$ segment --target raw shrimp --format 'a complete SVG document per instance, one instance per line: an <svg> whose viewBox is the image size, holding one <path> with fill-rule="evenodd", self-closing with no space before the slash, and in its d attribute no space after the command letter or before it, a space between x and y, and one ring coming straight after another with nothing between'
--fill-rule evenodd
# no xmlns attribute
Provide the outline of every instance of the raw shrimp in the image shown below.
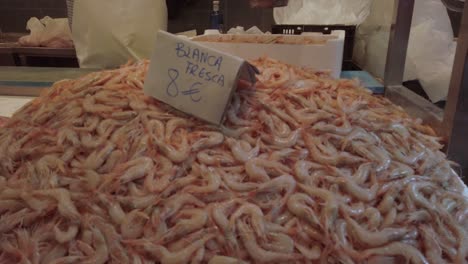
<svg viewBox="0 0 468 264"><path fill-rule="evenodd" d="M314 245L310 248L298 243L296 243L295 246L300 253L307 259L310 260L314 260L319 259L322 253L322 252L319 246L318 245Z"/></svg>
<svg viewBox="0 0 468 264"><path fill-rule="evenodd" d="M227 173L222 170L218 170L219 174L220 173L224 183L228 186L227 187L235 191L245 192L246 191L250 191L256 188L257 188L258 184L257 183L249 182L242 182L242 176L239 174Z"/></svg>
<svg viewBox="0 0 468 264"><path fill-rule="evenodd" d="M142 158L135 159L125 165L129 168L120 176L118 176L119 178L120 183L127 183L135 180L145 176L153 168L154 164L151 158L144 157Z"/></svg>
<svg viewBox="0 0 468 264"><path fill-rule="evenodd" d="M440 246L439 247L439 243L436 239L436 235L433 230L432 230L427 226L422 224L419 228L420 233L423 239L423 241L428 261L432 264L439 263L443 263L444 261L442 258L442 250Z"/></svg>
<svg viewBox="0 0 468 264"><path fill-rule="evenodd" d="M177 220L176 225L168 230L161 238L161 242L164 244L175 239L179 238L192 232L200 229L206 224L208 217L208 213L201 209L184 209L174 216ZM185 217L190 217L187 219L183 218Z"/></svg>
<svg viewBox="0 0 468 264"><path fill-rule="evenodd" d="M381 225L382 219L382 217L379 211L374 207L373 207L369 206L371 207L366 208L362 215L363 217L367 218L367 225L369 230L374 230Z"/></svg>
<svg viewBox="0 0 468 264"><path fill-rule="evenodd" d="M96 228L92 228L93 238L93 245L95 249L94 255L87 259L82 261L81 263L88 264L93 264L91 263L100 264L106 263L109 258L109 250L104 236L100 230Z"/></svg>
<svg viewBox="0 0 468 264"><path fill-rule="evenodd" d="M429 221L431 217L428 211L424 210L417 210L417 211L405 213L402 213L398 214L396 218L396 222L405 223L411 223L424 222Z"/></svg>
<svg viewBox="0 0 468 264"><path fill-rule="evenodd" d="M123 159L124 155L124 153L120 150L115 150L107 156L107 160L103 163L101 167L96 170L100 173L108 173L116 167L119 162Z"/></svg>
<svg viewBox="0 0 468 264"><path fill-rule="evenodd" d="M310 154L313 160L318 162L324 164L335 166L343 164L351 164L360 163L364 161L362 158L354 156L347 152L341 152L332 157L333 156L327 156L320 152L313 140L307 133L303 133L303 137L306 144L310 152Z"/></svg>
<svg viewBox="0 0 468 264"><path fill-rule="evenodd" d="M227 110L227 119L232 123L235 125L240 126L250 126L252 123L238 116L240 107L240 97L236 94L233 95L232 107Z"/></svg>
<svg viewBox="0 0 468 264"><path fill-rule="evenodd" d="M263 122L267 127L269 131L269 134L273 137L283 138L289 136L291 132L290 126L278 117L274 115L269 115L263 110L261 110L258 114L258 118L262 120Z"/></svg>
<svg viewBox="0 0 468 264"><path fill-rule="evenodd" d="M374 200L377 194L378 189L380 185L376 184L372 185L369 189L363 188L356 183L352 178L344 177L343 177L335 179L336 178L328 178L339 184L346 192L347 193L361 201L368 202Z"/></svg>
<svg viewBox="0 0 468 264"><path fill-rule="evenodd" d="M184 177L178 178L170 182L171 184L165 188L162 194L163 197L167 197L175 191L176 191L183 188L183 187L188 186L193 183L197 180L197 177L194 175L190 174Z"/></svg>
<svg viewBox="0 0 468 264"><path fill-rule="evenodd" d="M112 260L117 260L123 263L128 263L129 261L128 256L121 243L121 236L117 232L113 225L105 222L103 219L95 216L91 216L90 223L94 224L103 234L108 247L110 256Z"/></svg>
<svg viewBox="0 0 468 264"><path fill-rule="evenodd" d="M94 170L95 170L101 167L104 163L109 155L112 153L116 146L112 143L110 142L106 144L106 146L99 151L96 151L92 153L88 157L83 164L83 167L87 169Z"/></svg>
<svg viewBox="0 0 468 264"><path fill-rule="evenodd" d="M23 202L15 200L1 200L0 203L0 213L8 212L17 211L23 207Z"/></svg>
<svg viewBox="0 0 468 264"><path fill-rule="evenodd" d="M163 211L162 209L161 215L161 219L166 219L177 213L184 205L193 205L198 207L202 207L206 205L205 204L192 195L187 193L181 193L183 194L178 194L170 197L164 204Z"/></svg>
<svg viewBox="0 0 468 264"><path fill-rule="evenodd" d="M125 213L122 208L119 202L117 201L113 201L112 198L108 197L104 194L99 194L98 197L102 203L104 203L107 208L108 208L108 213L113 222L120 225L123 222L126 217Z"/></svg>
<svg viewBox="0 0 468 264"><path fill-rule="evenodd" d="M138 196L132 196L118 197L120 196L115 197L119 200L119 202L128 207L132 209L143 209L148 207L149 206L157 205L160 201L160 199L158 195L154 195Z"/></svg>
<svg viewBox="0 0 468 264"><path fill-rule="evenodd" d="M74 225L69 226L66 232L61 231L57 225L54 228L55 239L60 243L64 243L70 241L75 238L79 230L78 226Z"/></svg>
<svg viewBox="0 0 468 264"><path fill-rule="evenodd" d="M59 259L65 256L67 252L66 253L66 248L62 245L59 244L59 245L54 246L53 248L43 254L41 257L40 263L53 263L53 262L57 263L57 259Z"/></svg>
<svg viewBox="0 0 468 264"><path fill-rule="evenodd" d="M253 233L247 225L241 220L237 222L237 226L242 241L250 255L255 261L260 262L278 262L276 261L284 262L293 261L299 259L299 255L292 253L285 253L269 251L265 250L258 245L254 236L253 235L254 231Z"/></svg>
<svg viewBox="0 0 468 264"><path fill-rule="evenodd" d="M276 196L277 195L282 196L278 204L273 207L269 213L269 217L275 218L279 212L286 203L288 199L295 189L296 187L296 182L291 175L283 175L273 179L268 182L263 183L258 186L256 190L250 193L250 195L260 206L271 203L271 201L263 201L263 197L270 195Z"/></svg>
<svg viewBox="0 0 468 264"><path fill-rule="evenodd" d="M219 175L220 174L217 174L213 168L202 166L201 169L201 173L204 179L206 179L207 183L206 185L200 186L196 186L192 185L187 187L183 190L189 193L206 193L213 192L219 189L219 188L221 184L221 179Z"/></svg>
<svg viewBox="0 0 468 264"><path fill-rule="evenodd" d="M263 213L261 209L256 205L251 203L245 203L235 211L231 216L229 220L229 224L231 229L235 224L237 219L244 215L248 215L251 217L252 225L253 225L255 234L261 239L265 240L266 238L266 231L264 222L263 217Z"/></svg>
<svg viewBox="0 0 468 264"><path fill-rule="evenodd" d="M335 224L336 228L336 234L334 235L340 247L346 252L352 256L355 257L357 253L349 242L347 238L348 234L347 229L347 225L346 221L342 219L338 219Z"/></svg>
<svg viewBox="0 0 468 264"><path fill-rule="evenodd" d="M111 112L115 110L115 108L113 107L108 106L100 104L96 104L94 97L93 97L89 95L85 97L83 101L83 108L86 112L95 113L100 113Z"/></svg>
<svg viewBox="0 0 468 264"><path fill-rule="evenodd" d="M208 261L208 264L245 264L246 262L240 260L235 258L225 256L221 256L217 255L213 257Z"/></svg>
<svg viewBox="0 0 468 264"><path fill-rule="evenodd" d="M321 165L313 162L302 160L300 160L296 162L294 166L294 170L296 178L301 182L303 182L310 178L311 176L309 172L311 169L316 170L321 169L324 167Z"/></svg>
<svg viewBox="0 0 468 264"><path fill-rule="evenodd" d="M66 189L62 188L57 188L55 189L51 189L37 190L33 192L33 195L44 196L48 196L56 200L58 204L58 210L63 216L68 218L73 221L80 220L80 215L77 209L70 196L70 192Z"/></svg>
<svg viewBox="0 0 468 264"><path fill-rule="evenodd" d="M314 101L309 100L303 96L299 94L291 93L287 93L286 96L288 98L295 101L300 104L303 106L301 107L312 109L317 109L317 106Z"/></svg>
<svg viewBox="0 0 468 264"><path fill-rule="evenodd" d="M289 72L276 68L271 67L263 69L262 74L258 79L265 87L272 88L278 87L286 83L290 79Z"/></svg>
<svg viewBox="0 0 468 264"><path fill-rule="evenodd" d="M311 224L315 226L321 226L320 222L314 211L314 207L317 206L314 200L307 195L302 193L295 193L289 197L287 204L289 211L301 218L307 221Z"/></svg>
<svg viewBox="0 0 468 264"><path fill-rule="evenodd" d="M286 107L286 111L296 120L305 126L310 126L322 120L325 120L330 119L334 116L324 111L320 110L306 108L302 108L299 110L295 109L293 105L289 103L286 102L285 107Z"/></svg>
<svg viewBox="0 0 468 264"><path fill-rule="evenodd" d="M398 240L404 237L409 231L407 228L385 228L379 231L375 232L371 232L365 229L352 219L346 216L346 222L347 222L350 233L360 242L370 246L377 247L388 243L394 241Z"/></svg>
<svg viewBox="0 0 468 264"><path fill-rule="evenodd" d="M50 201L34 197L31 193L25 192L21 192L20 196L29 207L34 210L40 212L42 212L51 206L51 202Z"/></svg>
<svg viewBox="0 0 468 264"><path fill-rule="evenodd" d="M435 188L433 184L429 182L412 182L407 185L406 191L407 189L407 195L409 195L416 204L434 212L438 210L437 209L435 205L434 205L429 201L420 193L420 189L425 188L431 188L429 189Z"/></svg>
<svg viewBox="0 0 468 264"><path fill-rule="evenodd" d="M224 126L220 126L222 127L220 128L224 135L230 137L238 139L239 138L244 134L248 132L250 132L254 130L254 128L249 126L236 128L237 129L232 129Z"/></svg>
<svg viewBox="0 0 468 264"><path fill-rule="evenodd" d="M223 142L224 138L223 134L222 134L218 132L210 131L208 132L203 131L199 132L195 132L194 136L198 137L202 137L201 138L196 140L192 145L192 151L198 151L202 149L210 148L220 144Z"/></svg>
<svg viewBox="0 0 468 264"><path fill-rule="evenodd" d="M80 145L80 139L78 138L78 134L73 130L69 128L64 128L58 132L58 136L57 143L59 145L63 145L68 142L72 144L73 146L77 146Z"/></svg>
<svg viewBox="0 0 468 264"><path fill-rule="evenodd" d="M284 148L286 149L279 150L272 152L269 158L271 160L276 161L280 161L285 162L290 160L292 161L305 159L308 155L308 151L305 149L300 149Z"/></svg>
<svg viewBox="0 0 468 264"><path fill-rule="evenodd" d="M187 159L190 153L190 148L188 144L188 140L186 135L182 135L182 140L179 144L179 148L176 148L171 145L166 144L165 142L153 136L152 140L161 152L172 161L178 163L180 163Z"/></svg>
<svg viewBox="0 0 468 264"><path fill-rule="evenodd" d="M138 250L148 254L163 264L172 264L187 263L194 252L205 245L206 242L212 239L216 235L210 234L206 234L203 238L198 240L181 250L176 252L172 252L168 251L164 246L156 245L147 240L143 240L129 241L128 244L136 246Z"/></svg>
<svg viewBox="0 0 468 264"><path fill-rule="evenodd" d="M394 224L396 220L397 215L397 211L396 208L393 208L388 211L382 222L380 226L382 228L388 227Z"/></svg>
<svg viewBox="0 0 468 264"><path fill-rule="evenodd" d="M276 115L282 120L290 125L290 126L295 127L299 127L299 125L292 117L282 110L276 107L272 106L268 103L260 100L259 103L267 110Z"/></svg>
<svg viewBox="0 0 468 264"><path fill-rule="evenodd" d="M197 153L197 159L203 164L210 166L217 166L221 165L225 166L228 165L232 165L236 163L235 159L228 152L224 150L215 150L207 149Z"/></svg>
<svg viewBox="0 0 468 264"><path fill-rule="evenodd" d="M238 252L239 246L234 232L236 227L232 225L229 220L226 211L233 208L235 205L243 203L241 199L232 199L222 203L218 203L213 206L212 213L212 217L217 226L222 230L227 241L228 251L234 251Z"/></svg>
<svg viewBox="0 0 468 264"><path fill-rule="evenodd" d="M378 166L376 168L377 172L379 172L385 170L390 166L391 160L391 159L388 153L380 148L373 145L366 145L362 143L355 141L357 142L351 142L351 147L355 152L369 160L373 161L378 162Z"/></svg>
<svg viewBox="0 0 468 264"><path fill-rule="evenodd" d="M412 246L401 242L394 242L384 246L368 249L363 251L360 258L364 259L368 258L373 255L397 256L403 256L412 263L419 264L430 264L427 260L421 253L421 252Z"/></svg>
<svg viewBox="0 0 468 264"><path fill-rule="evenodd" d="M146 223L149 219L149 216L143 212L137 209L135 209L128 213L122 220L120 224L120 228L121 232L123 238L128 239L132 239L140 237L143 233L143 228Z"/></svg>
<svg viewBox="0 0 468 264"><path fill-rule="evenodd" d="M120 112L113 112L110 117L116 120L124 120L122 121L130 120L136 117L139 114L135 111L124 111Z"/></svg>
<svg viewBox="0 0 468 264"><path fill-rule="evenodd" d="M300 127L285 137L281 137L273 136L268 134L264 134L262 137L263 140L270 144L270 146L278 148L287 148L295 145L300 135L301 131Z"/></svg>
<svg viewBox="0 0 468 264"><path fill-rule="evenodd" d="M261 243L262 248L263 248L269 251L273 251L283 253L293 253L294 249L294 240L289 236L283 233L279 232L269 232L267 235L267 242L263 243Z"/></svg>
<svg viewBox="0 0 468 264"><path fill-rule="evenodd" d="M146 124L145 126L149 133L154 136L159 138L163 138L165 134L165 126L163 122L159 120L149 120Z"/></svg>
<svg viewBox="0 0 468 264"><path fill-rule="evenodd" d="M382 213L387 213L393 206L395 202L395 197L397 196L398 192L396 188L391 188L390 190L386 192L379 204L377 208Z"/></svg>
<svg viewBox="0 0 468 264"><path fill-rule="evenodd" d="M326 72L286 64L264 57L250 62L260 70L255 85L241 80L226 107L226 117L218 126L193 117L145 94L142 89L150 63L146 60L127 63L120 68L91 74L79 79L58 82L16 112L0 131L0 263L249 263L360 263L401 262L403 258L414 263L465 263L468 252L467 216L468 201L463 194L464 188L454 167L441 150L441 138L420 119L414 118L384 97L374 95L355 80L334 80Z"/></svg>
<svg viewBox="0 0 468 264"><path fill-rule="evenodd" d="M53 260L54 261L48 262L51 264L71 264L75 263L80 262L84 259L84 256L63 256L65 257L60 257Z"/></svg>
<svg viewBox="0 0 468 264"><path fill-rule="evenodd" d="M338 202L334 194L329 191L322 189L314 187L308 186L302 184L298 184L299 187L310 196L318 197L322 199L326 202L325 206L325 210L323 211L324 215L323 216L326 222L325 229L326 227L326 231L336 219L336 218L338 214Z"/></svg>
<svg viewBox="0 0 468 264"><path fill-rule="evenodd" d="M365 209L364 204L361 202L351 205L352 206L345 204L347 203L342 202L341 204L340 202L340 212L342 212L342 214L354 217L359 217L364 213Z"/></svg>
<svg viewBox="0 0 468 264"><path fill-rule="evenodd" d="M271 161L259 158L254 158L246 162L245 167L246 173L251 178L249 179L264 182L271 180L269 174L266 169L272 170L276 175L280 174L284 174L290 172L290 170L288 167L277 161Z"/></svg>
<svg viewBox="0 0 468 264"><path fill-rule="evenodd" d="M227 138L226 142L230 147L234 158L239 161L242 162L246 162L251 159L257 156L259 152L260 148L259 146L259 142L258 140L256 146L252 148L249 143L243 140L235 140L231 138Z"/></svg>

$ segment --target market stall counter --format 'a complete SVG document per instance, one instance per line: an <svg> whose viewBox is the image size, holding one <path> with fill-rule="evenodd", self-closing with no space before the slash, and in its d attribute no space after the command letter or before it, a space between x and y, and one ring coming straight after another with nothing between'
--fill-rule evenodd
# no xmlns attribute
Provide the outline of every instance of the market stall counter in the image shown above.
<svg viewBox="0 0 468 264"><path fill-rule="evenodd" d="M0 68L0 95L29 96L38 96L42 89L49 87L55 82L66 79L72 79L77 78L86 74L98 70L96 69L70 68L38 67L11 67L5 66Z"/></svg>

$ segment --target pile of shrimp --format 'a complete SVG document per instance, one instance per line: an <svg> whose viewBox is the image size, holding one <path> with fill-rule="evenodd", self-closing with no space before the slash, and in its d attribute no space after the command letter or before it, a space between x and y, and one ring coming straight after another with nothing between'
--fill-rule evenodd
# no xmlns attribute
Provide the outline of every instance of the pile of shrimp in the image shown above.
<svg viewBox="0 0 468 264"><path fill-rule="evenodd" d="M4 126L5 125L9 118L7 117L0 116L0 127Z"/></svg>
<svg viewBox="0 0 468 264"><path fill-rule="evenodd" d="M316 263L466 263L468 251L468 199L462 195L464 186L452 168L456 168L440 150L442 146L435 132L383 97L374 96L354 80L335 80L322 73L281 63L270 58L261 58L252 62L261 72L255 85L239 84L221 126L210 125L180 112L144 94L142 88L148 65L147 61L126 64L119 69L93 73L78 79L57 82L39 97L18 110L0 131L0 263Z"/></svg>

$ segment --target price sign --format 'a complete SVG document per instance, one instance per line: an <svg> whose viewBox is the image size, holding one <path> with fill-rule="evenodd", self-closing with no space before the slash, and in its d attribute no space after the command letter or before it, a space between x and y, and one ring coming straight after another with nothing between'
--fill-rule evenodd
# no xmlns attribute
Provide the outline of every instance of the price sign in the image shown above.
<svg viewBox="0 0 468 264"><path fill-rule="evenodd" d="M144 88L145 93L182 111L215 124L220 124L232 94L237 86L238 79L242 78L250 82L254 82L256 69L241 58L224 53L163 31L158 31L156 44L146 78Z"/></svg>

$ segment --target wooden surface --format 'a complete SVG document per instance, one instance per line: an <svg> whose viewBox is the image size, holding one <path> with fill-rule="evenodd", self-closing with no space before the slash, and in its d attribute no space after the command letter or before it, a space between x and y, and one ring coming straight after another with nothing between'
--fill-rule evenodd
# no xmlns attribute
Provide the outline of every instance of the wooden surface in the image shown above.
<svg viewBox="0 0 468 264"><path fill-rule="evenodd" d="M468 4L465 4L462 21L460 26L459 35L450 85L448 93L442 132L446 135L449 140L447 146L447 154L450 159L458 163L464 176L464 182L468 183L468 95L468 10Z"/></svg>

